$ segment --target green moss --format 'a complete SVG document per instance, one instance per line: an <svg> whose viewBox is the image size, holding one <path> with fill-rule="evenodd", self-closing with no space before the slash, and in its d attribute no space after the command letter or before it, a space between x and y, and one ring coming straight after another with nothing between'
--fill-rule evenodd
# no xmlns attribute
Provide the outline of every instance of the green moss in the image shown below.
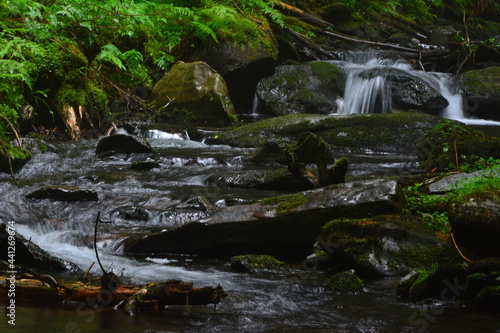
<svg viewBox="0 0 500 333"><path fill-rule="evenodd" d="M329 63L323 62L312 62L310 65L312 73L317 76L325 80L334 87L338 87L343 89L344 85L344 76L341 70L335 65Z"/></svg>
<svg viewBox="0 0 500 333"><path fill-rule="evenodd" d="M288 265L286 263L268 255L263 255L249 254L247 255L235 256L231 258L231 265L234 270L241 271L249 272L264 271L283 271L288 269Z"/></svg>
<svg viewBox="0 0 500 333"><path fill-rule="evenodd" d="M363 290L364 284L362 280L358 277L356 273L349 271L345 271L347 272L342 272L335 274L328 279L325 284L325 289L330 292L346 294L357 293Z"/></svg>
<svg viewBox="0 0 500 333"><path fill-rule="evenodd" d="M289 195L267 198L260 201L264 205L277 206L275 207L277 215L281 215L289 212L295 208L300 206L308 201L305 195L301 193Z"/></svg>
<svg viewBox="0 0 500 333"><path fill-rule="evenodd" d="M463 83L465 88L468 93L477 96L491 96L493 95L500 96L500 67L488 67L483 69L473 70L468 71L463 74Z"/></svg>

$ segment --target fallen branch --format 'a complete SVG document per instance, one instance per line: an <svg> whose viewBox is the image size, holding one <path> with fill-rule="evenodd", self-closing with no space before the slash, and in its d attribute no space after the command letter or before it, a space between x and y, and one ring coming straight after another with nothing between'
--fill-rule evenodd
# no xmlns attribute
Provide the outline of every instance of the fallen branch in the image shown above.
<svg viewBox="0 0 500 333"><path fill-rule="evenodd" d="M312 41L303 35L300 34L292 30L288 27L285 27L284 30L297 40L308 47L331 60L337 60L338 58L330 53L324 50Z"/></svg>
<svg viewBox="0 0 500 333"><path fill-rule="evenodd" d="M331 27L335 26L334 25L317 17L298 8L290 5L283 2L279 2L278 5L282 7L289 12L299 17L315 26L322 28Z"/></svg>

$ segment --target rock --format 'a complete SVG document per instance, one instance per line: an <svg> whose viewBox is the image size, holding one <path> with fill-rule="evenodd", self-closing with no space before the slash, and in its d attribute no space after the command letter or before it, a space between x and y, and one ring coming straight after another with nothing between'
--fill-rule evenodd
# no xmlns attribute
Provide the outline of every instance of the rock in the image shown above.
<svg viewBox="0 0 500 333"><path fill-rule="evenodd" d="M495 256L500 257L500 196L498 192L485 191L482 193L476 193L454 202L448 209L448 214L449 220L455 239L459 246L471 251L477 256L486 257Z"/></svg>
<svg viewBox="0 0 500 333"><path fill-rule="evenodd" d="M154 151L150 144L146 140L135 136L122 134L110 135L112 136L103 137L98 143L96 149L96 155L100 158L112 155L119 154L148 153L153 153Z"/></svg>
<svg viewBox="0 0 500 333"><path fill-rule="evenodd" d="M354 270L351 270L337 273L328 278L328 279L325 283L325 289L330 292L344 294L352 294L361 292L364 286L363 282L355 272Z"/></svg>
<svg viewBox="0 0 500 333"><path fill-rule="evenodd" d="M336 99L343 96L344 82L344 75L338 67L332 64L323 62L312 62L312 63L297 65L286 65L277 67L274 75L260 81L257 87L256 92L259 98L271 109L274 114L279 116L296 113L325 114L335 113L337 109Z"/></svg>
<svg viewBox="0 0 500 333"><path fill-rule="evenodd" d="M49 199L57 201L75 202L78 201L98 201L98 195L95 191L86 189L82 189L78 187L74 186L45 186L26 195L27 198L32 199Z"/></svg>
<svg viewBox="0 0 500 333"><path fill-rule="evenodd" d="M421 167L429 170L440 171L447 171L463 164L473 165L481 159L487 159L491 157L495 159L500 158L500 138L494 137L467 126L459 122L450 120L442 120L433 128L428 133L419 143L417 149L417 155L419 159Z"/></svg>
<svg viewBox="0 0 500 333"><path fill-rule="evenodd" d="M474 172L468 173L463 173L453 174L439 180L428 185L429 194L442 194L449 191L462 187L462 183L473 177L477 177L481 176L488 177L500 177L500 170L490 169L488 170L479 170Z"/></svg>
<svg viewBox="0 0 500 333"><path fill-rule="evenodd" d="M158 111L163 120L189 122L207 122L225 124L230 123L232 119L236 117L235 109L229 96L225 80L215 70L205 63L200 61L189 63L185 63L181 61L176 63L153 88L149 101L152 107Z"/></svg>
<svg viewBox="0 0 500 333"><path fill-rule="evenodd" d="M333 156L340 153L349 152L353 153L369 151L408 154L416 154L416 147L435 125L443 121L442 118L420 113L394 113L392 114L365 114L345 116L329 116L296 114L268 119L258 122L241 126L218 134L207 142L226 144L239 147L257 147L268 142L281 143L285 144L297 141L298 137L305 132L311 132L322 138L328 145L329 150L333 151ZM454 124L460 124L465 127L462 123L454 122Z"/></svg>
<svg viewBox="0 0 500 333"><path fill-rule="evenodd" d="M370 181L346 183L330 189L321 189L290 195L266 199L256 203L226 207L208 217L172 230L153 234L139 238L133 237L126 240L125 251L128 255L142 256L154 254L192 254L207 257L225 257L244 253L267 254L282 258L304 258L309 252L316 239L320 226L333 218L343 216L360 216L375 215L395 211L397 182L380 179Z"/></svg>
<svg viewBox="0 0 500 333"><path fill-rule="evenodd" d="M416 110L434 114L448 106L448 101L440 93L437 89L421 78L406 71L395 68L373 68L360 74L363 79L370 79L376 77L382 77L389 81L392 98L392 108L398 110Z"/></svg>
<svg viewBox="0 0 500 333"><path fill-rule="evenodd" d="M489 67L481 69L467 71L461 74L461 79L464 90L463 108L466 116L483 119L490 119L500 121L500 67Z"/></svg>
<svg viewBox="0 0 500 333"><path fill-rule="evenodd" d="M145 171L160 167L160 163L156 161L152 160L143 160L141 161L136 161L131 164L129 168L132 170L141 171Z"/></svg>
<svg viewBox="0 0 500 333"><path fill-rule="evenodd" d="M454 27L450 26L441 26L430 30L430 34L428 43L432 45L439 46L449 46L450 42L453 41L460 32L455 29Z"/></svg>
<svg viewBox="0 0 500 333"><path fill-rule="evenodd" d="M258 273L265 272L278 273L282 273L287 271L290 269L286 263L268 255L258 255L250 254L246 255L235 256L231 258L231 268L233 271L245 273Z"/></svg>
<svg viewBox="0 0 500 333"><path fill-rule="evenodd" d="M28 268L37 272L49 273L54 272L79 272L79 268L73 263L54 257L25 238L21 235L17 233L13 233L8 224L4 223L0 223L0 260L9 263L9 251L10 246L9 242L13 236L15 240L15 263L16 267ZM11 266L7 265L7 269L4 271L10 271L14 270ZM17 273L21 273L20 269Z"/></svg>
<svg viewBox="0 0 500 333"><path fill-rule="evenodd" d="M253 170L242 173L221 176L217 180L218 187L237 188L252 188L268 190L289 191L297 191L306 190L302 183L297 180L287 169L278 169L274 170Z"/></svg>
<svg viewBox="0 0 500 333"><path fill-rule="evenodd" d="M116 209L111 213L111 218L114 219L118 218L123 220L148 221L152 219L152 213L144 207L130 206L124 206Z"/></svg>
<svg viewBox="0 0 500 333"><path fill-rule="evenodd" d="M435 263L458 257L455 249L439 240L433 233L427 230L423 222L409 217L389 216L380 216L368 219L356 219L342 218L333 220L323 226L318 238L318 244L323 251L329 254L329 258L323 259L323 268L332 268L336 270L354 269L360 276L368 278L393 277L403 276L409 273L413 268L426 267Z"/></svg>

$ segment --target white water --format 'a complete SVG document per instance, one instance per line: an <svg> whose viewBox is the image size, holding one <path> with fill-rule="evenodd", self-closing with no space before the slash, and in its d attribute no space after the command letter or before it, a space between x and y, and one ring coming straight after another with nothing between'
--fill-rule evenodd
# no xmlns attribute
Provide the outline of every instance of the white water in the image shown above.
<svg viewBox="0 0 500 333"><path fill-rule="evenodd" d="M460 90L452 75L444 73L426 72L412 69L410 64L404 62L372 57L359 59L355 57L342 64L348 72L346 81L344 97L337 100L338 114L381 113L387 113L392 111L391 98L392 100L390 82L381 76L376 76L369 78L361 77L360 74L369 72L374 69L385 68L394 68L406 71L422 79L439 91L444 98L448 101L449 105L442 111L441 116L450 119L457 120L469 125L481 125L500 126L500 122L496 121L481 119L475 119L466 117L463 107L463 98Z"/></svg>

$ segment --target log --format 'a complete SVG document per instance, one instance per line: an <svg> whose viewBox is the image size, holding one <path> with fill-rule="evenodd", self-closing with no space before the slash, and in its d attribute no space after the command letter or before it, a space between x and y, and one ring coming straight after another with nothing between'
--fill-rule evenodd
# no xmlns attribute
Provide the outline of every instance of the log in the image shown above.
<svg viewBox="0 0 500 333"><path fill-rule="evenodd" d="M335 26L334 25L311 14L304 11L303 10L285 3L283 2L279 2L278 5L282 7L290 13L296 16L297 16L313 25L322 28L331 27Z"/></svg>
<svg viewBox="0 0 500 333"><path fill-rule="evenodd" d="M155 310L160 309L167 305L199 305L218 304L222 298L227 296L221 286L213 287L208 286L199 288L194 288L192 283L175 280L151 283L144 286L126 285L118 285L111 290L78 282L69 282L60 281L55 284L50 284L34 277L27 279L25 274L18 277L0 277L1 284L0 289L0 302L6 303L11 302L12 289L15 285L15 303L21 303L45 305L49 304L62 304L62 302L72 302L83 303L90 307L106 310L114 308L121 304L126 304L125 309L132 313L137 313L146 309Z"/></svg>

